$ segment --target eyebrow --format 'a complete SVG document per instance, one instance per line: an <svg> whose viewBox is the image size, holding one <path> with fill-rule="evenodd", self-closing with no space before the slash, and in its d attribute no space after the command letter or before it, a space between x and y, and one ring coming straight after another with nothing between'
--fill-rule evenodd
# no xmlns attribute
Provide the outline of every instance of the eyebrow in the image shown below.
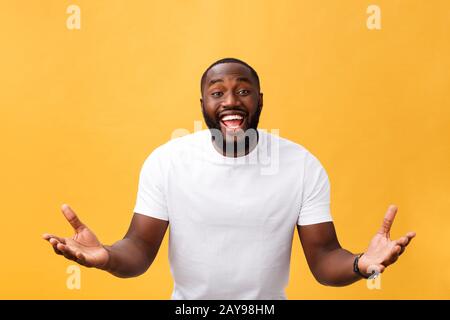
<svg viewBox="0 0 450 320"><path fill-rule="evenodd" d="M251 80L249 78L245 77L238 77L236 80L239 82L245 82L249 84L253 84ZM224 82L223 79L219 78L215 78L217 79L211 79L208 84L208 88L209 87L215 84L215 83Z"/></svg>

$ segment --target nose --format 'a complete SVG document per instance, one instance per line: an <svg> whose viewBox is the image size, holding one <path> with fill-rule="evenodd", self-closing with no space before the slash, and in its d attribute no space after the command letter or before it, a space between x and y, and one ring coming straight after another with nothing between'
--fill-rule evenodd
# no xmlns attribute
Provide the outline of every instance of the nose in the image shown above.
<svg viewBox="0 0 450 320"><path fill-rule="evenodd" d="M238 97L233 93L235 92L229 92L229 93L225 95L222 105L225 107L231 107L238 106L240 105L240 101Z"/></svg>

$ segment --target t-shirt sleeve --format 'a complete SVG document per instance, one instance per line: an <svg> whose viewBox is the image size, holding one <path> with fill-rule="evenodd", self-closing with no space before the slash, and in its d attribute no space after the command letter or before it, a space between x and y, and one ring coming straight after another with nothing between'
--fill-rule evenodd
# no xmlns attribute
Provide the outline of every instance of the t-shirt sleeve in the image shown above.
<svg viewBox="0 0 450 320"><path fill-rule="evenodd" d="M297 223L299 225L308 225L332 221L330 210L330 185L327 173L319 161L313 154L306 153L305 165L302 200L300 211Z"/></svg>
<svg viewBox="0 0 450 320"><path fill-rule="evenodd" d="M140 172L137 196L134 212L159 219L168 221L169 219L165 191L164 166L163 151L161 146L152 152L145 161Z"/></svg>

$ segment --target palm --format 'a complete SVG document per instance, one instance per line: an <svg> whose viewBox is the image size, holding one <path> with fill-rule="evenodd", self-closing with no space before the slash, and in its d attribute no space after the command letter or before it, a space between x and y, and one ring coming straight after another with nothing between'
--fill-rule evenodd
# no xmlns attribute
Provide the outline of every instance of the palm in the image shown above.
<svg viewBox="0 0 450 320"><path fill-rule="evenodd" d="M66 245L71 251L75 252L79 252L84 255L87 264L91 265L100 266L106 263L107 257L108 259L108 254L102 245L98 240L94 233L87 228L84 228L81 232L77 232L72 238L66 238Z"/></svg>
<svg viewBox="0 0 450 320"><path fill-rule="evenodd" d="M75 213L67 206L63 206L62 211L66 218L75 230L75 235L71 238L64 238L53 236L48 234L44 235L44 239L49 240L58 254L62 254L67 258L76 261L85 266L92 267L103 268L108 261L109 254L97 238L95 234L79 220Z"/></svg>
<svg viewBox="0 0 450 320"><path fill-rule="evenodd" d="M396 245L396 242L391 240L384 235L378 234L373 237L365 254L366 258L370 258L371 264L382 264L388 260L393 250Z"/></svg>
<svg viewBox="0 0 450 320"><path fill-rule="evenodd" d="M410 241L415 236L415 232L410 232L405 236L397 240L390 240L390 230L396 214L397 210L396 206L390 206L386 214L382 225L377 233L372 239L366 251L360 260L359 265L362 271L370 274L372 271L383 272L386 267L391 264L394 263L403 252Z"/></svg>

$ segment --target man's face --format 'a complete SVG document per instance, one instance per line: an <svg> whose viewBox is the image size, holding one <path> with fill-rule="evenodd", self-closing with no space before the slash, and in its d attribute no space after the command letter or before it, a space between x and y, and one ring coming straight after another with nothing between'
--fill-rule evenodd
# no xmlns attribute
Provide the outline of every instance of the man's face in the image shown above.
<svg viewBox="0 0 450 320"><path fill-rule="evenodd" d="M260 93L257 81L246 66L238 63L223 63L215 66L208 71L203 86L203 96L201 100L203 116L209 129L215 129L220 130L226 143L239 142L243 138L243 133L249 129L257 129L260 114L262 107L262 93Z"/></svg>

